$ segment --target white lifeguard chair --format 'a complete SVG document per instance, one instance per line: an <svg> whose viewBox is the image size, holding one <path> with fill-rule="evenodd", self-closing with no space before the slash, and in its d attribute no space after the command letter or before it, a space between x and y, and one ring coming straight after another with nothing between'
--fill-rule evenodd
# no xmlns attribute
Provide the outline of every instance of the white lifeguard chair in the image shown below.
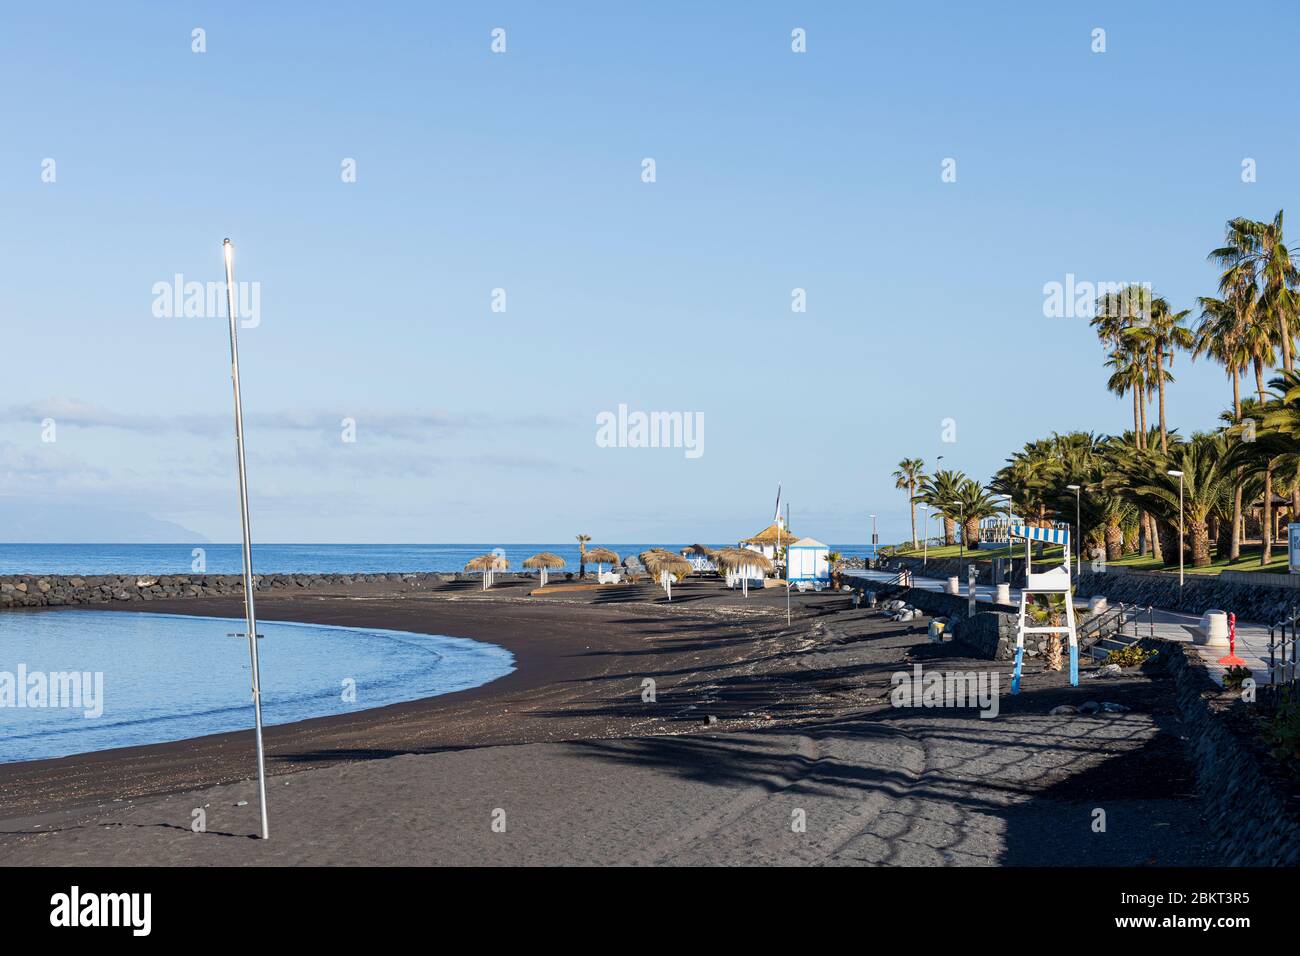
<svg viewBox="0 0 1300 956"><path fill-rule="evenodd" d="M1011 694L1019 694L1024 648L1025 634L1068 634L1070 661L1070 680L1072 685L1078 686L1078 647L1071 584L1069 532L1067 528L1043 528L1014 525L1010 529L1011 538L1024 538L1026 547L1026 583L1021 593ZM1030 597L1037 594L1064 595L1066 626L1027 626L1027 613ZM1063 545L1064 564L1045 572L1033 573L1031 565L1031 544L1035 541Z"/></svg>

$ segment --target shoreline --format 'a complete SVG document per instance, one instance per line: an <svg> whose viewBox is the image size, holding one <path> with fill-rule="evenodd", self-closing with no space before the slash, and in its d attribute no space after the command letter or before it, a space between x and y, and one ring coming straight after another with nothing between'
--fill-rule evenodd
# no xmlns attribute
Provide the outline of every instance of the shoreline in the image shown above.
<svg viewBox="0 0 1300 956"><path fill-rule="evenodd" d="M554 710L572 698L565 685L602 680L621 657L617 623L626 615L618 603L606 608L580 599L525 598L527 585L499 584L490 592L448 585L441 591L393 593L384 581L322 593L258 593L259 620L398 630L472 639L501 646L515 657L512 672L473 688L341 714L318 717L265 727L268 778L312 766L464 746L524 743L631 732L649 720L595 726L590 719L565 720L557 713L554 728L509 719L510 707L550 700ZM124 747L0 765L0 818L94 807L114 799L147 797L243 779L253 773L251 707L249 728L160 743ZM89 605L96 610L241 618L242 595ZM679 595L676 612L657 621L639 620L641 629L668 635L675 623L716 628L724 641L746 637L726 621L690 615ZM658 589L637 588L638 597L653 602ZM60 613L59 607L42 607L39 613Z"/></svg>
<svg viewBox="0 0 1300 956"><path fill-rule="evenodd" d="M501 585L485 595L474 587L395 595L378 586L262 598L261 618L424 631L491 641L516 654L517 670L486 685L433 698L266 728L270 841L248 839L258 831L252 730L0 768L0 851L12 865L390 865L719 864L1053 865L1063 859L1082 865L1193 865L1206 862L1193 766L1180 739L1171 681L1136 675L1073 688L1059 673L1032 670L1019 697L1001 696L998 720L985 720L977 710L890 706L891 675L920 666L997 677L1006 665L970 658L959 644L929 644L922 624L896 624L834 592L792 594L793 625L785 626L785 590L739 595L705 579L675 588L671 606L648 585L527 598L519 585ZM150 603L147 610L227 614L241 605L234 597ZM1101 694L1126 706L1120 714L1056 716L1054 709ZM1087 828L1087 814L1098 798L1113 810L1115 839L1100 841ZM508 832L491 828L498 810L510 818ZM192 833L191 816L202 811L207 830ZM791 830L792 814L807 821L807 831ZM655 698L644 698L646 679L654 680Z"/></svg>

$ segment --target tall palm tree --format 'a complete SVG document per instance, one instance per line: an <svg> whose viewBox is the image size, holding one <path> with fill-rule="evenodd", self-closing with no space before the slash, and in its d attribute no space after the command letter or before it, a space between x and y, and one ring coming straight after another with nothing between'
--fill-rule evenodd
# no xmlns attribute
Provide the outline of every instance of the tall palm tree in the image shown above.
<svg viewBox="0 0 1300 956"><path fill-rule="evenodd" d="M585 579L586 545L592 540L590 535L583 534L579 534L575 536L579 544L580 554L580 564L579 579Z"/></svg>
<svg viewBox="0 0 1300 956"><path fill-rule="evenodd" d="M906 458L898 463L898 469L893 472L892 476L895 480L896 489L907 490L911 515L912 549L915 550L919 545L916 526L916 501L915 496L918 487L925 477L923 460L918 458Z"/></svg>
<svg viewBox="0 0 1300 956"><path fill-rule="evenodd" d="M1224 245L1211 253L1210 258L1226 268L1220 286L1248 283L1259 287L1259 306L1276 330L1276 340L1280 348L1284 370L1289 371L1293 368L1295 318L1299 301L1295 290L1300 283L1300 271L1285 243L1283 228L1283 211L1279 210L1271 222L1258 221L1237 217L1226 224Z"/></svg>
<svg viewBox="0 0 1300 956"><path fill-rule="evenodd" d="M1208 355L1223 365L1232 382L1233 402L1229 426L1241 424L1241 375L1250 363L1250 354L1246 344L1248 328L1248 309L1241 288L1235 287L1230 290L1227 299L1200 297L1201 317L1197 328L1193 356ZM1228 556L1232 562L1240 557L1243 504L1243 477L1238 471L1234 492Z"/></svg>
<svg viewBox="0 0 1300 956"><path fill-rule="evenodd" d="M1168 442L1166 418L1166 383L1173 380L1172 374L1165 366L1172 366L1175 354L1179 349L1192 350L1195 344L1195 335L1184 323L1191 310L1174 311L1163 297L1156 297L1151 300L1150 316L1145 323L1132 326L1124 331L1123 337L1147 356L1149 364L1148 387L1153 379L1158 396L1158 419L1161 454L1168 454Z"/></svg>
<svg viewBox="0 0 1300 956"><path fill-rule="evenodd" d="M955 521L959 511L955 503L958 499L962 483L968 479L961 471L940 470L931 476L924 476L915 500L919 503L928 505L943 516L945 544L952 545L956 543L955 534Z"/></svg>
<svg viewBox="0 0 1300 956"><path fill-rule="evenodd" d="M1113 371L1107 383L1108 390L1122 397L1127 393L1132 392L1134 428L1133 434L1139 448L1143 447L1142 440L1145 433L1145 419L1142 408L1142 397L1147 387L1148 365L1144 354L1130 342L1115 347L1104 364Z"/></svg>

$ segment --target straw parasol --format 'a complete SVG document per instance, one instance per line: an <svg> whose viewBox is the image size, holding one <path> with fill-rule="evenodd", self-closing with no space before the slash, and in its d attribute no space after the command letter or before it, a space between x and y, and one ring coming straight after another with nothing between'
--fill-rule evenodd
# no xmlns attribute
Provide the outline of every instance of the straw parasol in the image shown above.
<svg viewBox="0 0 1300 956"><path fill-rule="evenodd" d="M671 600L671 585L674 578L682 580L694 570L685 558L663 549L656 548L643 552L640 557L648 572L657 579L667 593L669 602Z"/></svg>
<svg viewBox="0 0 1300 956"><path fill-rule="evenodd" d="M603 547L599 547L592 549L588 549L585 554L585 560L596 564L598 569L598 575L603 572L603 565L607 563L613 565L617 565L620 560L619 555L610 549Z"/></svg>
<svg viewBox="0 0 1300 956"><path fill-rule="evenodd" d="M747 568L754 568L765 574L773 569L773 562L760 552L745 548L726 548L715 552L714 559L719 569L731 575L740 574ZM749 576L746 572L742 577L742 586L743 592L747 598Z"/></svg>
<svg viewBox="0 0 1300 956"><path fill-rule="evenodd" d="M492 553L477 556L465 565L465 571L480 571L483 575L483 590L487 590L491 586L493 572L500 570L505 570L509 568L509 562L503 555Z"/></svg>
<svg viewBox="0 0 1300 956"><path fill-rule="evenodd" d="M565 559L551 552L542 552L524 560L523 566L527 568L535 568L540 569L540 587L546 587L549 569L556 569L564 567L566 563Z"/></svg>

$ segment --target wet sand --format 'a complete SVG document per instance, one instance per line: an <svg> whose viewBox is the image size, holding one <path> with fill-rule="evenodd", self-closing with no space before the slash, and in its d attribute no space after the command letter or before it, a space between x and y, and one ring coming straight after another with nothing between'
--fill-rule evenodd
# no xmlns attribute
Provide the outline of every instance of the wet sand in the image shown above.
<svg viewBox="0 0 1300 956"><path fill-rule="evenodd" d="M356 586L341 594L268 595L258 602L262 618L409 630L491 640L516 654L516 672L477 689L379 709L266 729L272 840L259 842L251 731L25 764L0 765L0 855L8 864L721 864L1206 864L1190 764L1182 748L1167 682L1143 678L1105 681L1105 699L1128 703L1132 712L1117 715L1052 717L1052 706L1097 698L1099 683L1070 689L1060 675L1031 671L1020 698L1001 697L1001 716L985 721L971 710L890 707L890 675L916 662L941 669L1005 671L1005 665L965 660L953 645L930 646L918 629L888 622L834 594L794 596L794 625L786 627L784 592L755 592L747 600L708 581L677 588L672 606L650 587L529 598L519 585L483 594L471 586L399 595ZM149 604L148 611L239 616L237 601L190 600ZM1101 805L1113 821L1105 835L1091 832L1092 810ZM195 810L203 810L207 831L191 831ZM642 700L646 678L655 681L655 701Z"/></svg>

